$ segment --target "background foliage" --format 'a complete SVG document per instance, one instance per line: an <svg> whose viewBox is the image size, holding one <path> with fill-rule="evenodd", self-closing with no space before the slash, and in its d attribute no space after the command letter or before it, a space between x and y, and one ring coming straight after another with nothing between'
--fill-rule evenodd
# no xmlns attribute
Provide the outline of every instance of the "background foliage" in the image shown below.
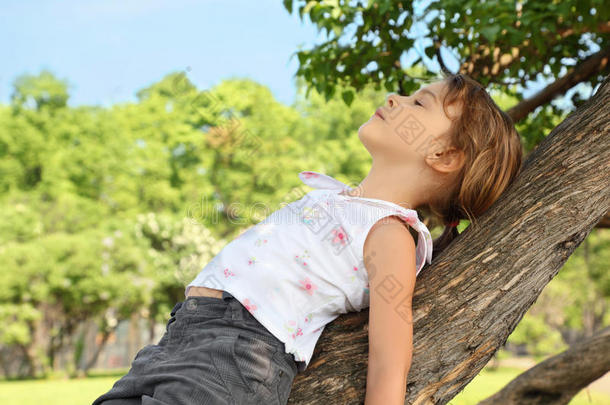
<svg viewBox="0 0 610 405"><path fill-rule="evenodd" d="M76 327L86 320L96 321L103 345L120 322L136 314L150 321L151 337L154 324L165 321L173 305L184 298L184 286L230 240L290 200L302 185L296 174L304 169L324 172L354 186L367 175L371 159L357 137L357 131L391 91L408 94L437 75L425 64L435 57L442 69L453 56L462 70L485 85L497 104L505 110L524 101L524 87L529 79L557 80L610 48L609 9L600 1L477 2L433 1L422 7L409 2L381 1L283 1L287 10L309 18L330 36L326 42L296 53L299 63L297 101L290 107L277 102L267 88L250 80L227 80L210 89L198 90L183 72L171 72L158 82L137 91L137 101L105 108L94 106L69 107L68 83L43 70L37 75L24 74L14 81L10 104L0 106L0 323L0 365L6 376L42 376L58 368L57 353L67 350L72 353L72 370L81 364L84 341ZM608 323L610 280L607 270L609 231L595 228L541 295L508 340L510 348L542 357L555 352ZM532 149L596 86L604 72L593 69L579 79L585 95L570 88L569 103L542 102L516 123L527 152ZM403 54L417 44L410 30L417 22L426 25L424 54L406 64ZM441 231L431 226L433 237Z"/></svg>

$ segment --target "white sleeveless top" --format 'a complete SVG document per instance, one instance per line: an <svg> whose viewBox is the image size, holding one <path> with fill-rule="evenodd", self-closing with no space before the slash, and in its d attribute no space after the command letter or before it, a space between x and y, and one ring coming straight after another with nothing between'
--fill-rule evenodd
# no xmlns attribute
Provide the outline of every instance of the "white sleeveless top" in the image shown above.
<svg viewBox="0 0 610 405"><path fill-rule="evenodd" d="M341 314L361 310L369 306L369 292L368 277L363 258L363 246L369 230L379 219L392 215L399 216L419 233L416 249L416 276L427 261L430 265L432 258L432 240L429 230L419 219L416 210L407 209L389 201L338 194L353 188L325 174L308 171L299 172L299 178L307 185L316 189L271 214L264 220L249 228L228 244L207 264L186 288L185 297L190 286L201 286L228 291L245 306L252 315L275 336L285 344L286 352L294 355L300 372L305 370L309 364L316 343L326 325Z"/></svg>

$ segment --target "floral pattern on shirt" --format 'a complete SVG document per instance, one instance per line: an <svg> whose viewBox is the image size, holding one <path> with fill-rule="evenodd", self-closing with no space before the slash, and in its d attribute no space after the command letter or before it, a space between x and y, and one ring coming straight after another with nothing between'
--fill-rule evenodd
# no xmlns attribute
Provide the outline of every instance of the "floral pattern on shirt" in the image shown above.
<svg viewBox="0 0 610 405"><path fill-rule="evenodd" d="M259 238L255 241L255 245L259 247L260 247L264 245L268 242L268 240L263 238Z"/></svg>
<svg viewBox="0 0 610 405"><path fill-rule="evenodd" d="M302 280L298 280L301 285L301 289L305 290L311 297L318 288L318 286L313 283L308 276L304 279Z"/></svg>
<svg viewBox="0 0 610 405"><path fill-rule="evenodd" d="M304 250L300 255L295 255L295 260L302 268L307 269L309 268L308 261L309 263L310 256L308 250Z"/></svg>
<svg viewBox="0 0 610 405"><path fill-rule="evenodd" d="M285 323L284 328L290 333L290 337L294 340L298 336L302 336L303 332L302 328L298 327L297 322L293 320L290 320Z"/></svg>
<svg viewBox="0 0 610 405"><path fill-rule="evenodd" d="M252 315L258 309L256 305L250 301L251 300L247 298L243 300L242 304Z"/></svg>
<svg viewBox="0 0 610 405"><path fill-rule="evenodd" d="M233 272L227 267L228 268L225 268L223 272L226 278L227 278L231 276L235 276L235 273Z"/></svg>
<svg viewBox="0 0 610 405"><path fill-rule="evenodd" d="M325 241L329 241L334 250L334 254L338 255L346 247L352 242L351 238L344 229L341 225L336 225L330 230L322 240Z"/></svg>

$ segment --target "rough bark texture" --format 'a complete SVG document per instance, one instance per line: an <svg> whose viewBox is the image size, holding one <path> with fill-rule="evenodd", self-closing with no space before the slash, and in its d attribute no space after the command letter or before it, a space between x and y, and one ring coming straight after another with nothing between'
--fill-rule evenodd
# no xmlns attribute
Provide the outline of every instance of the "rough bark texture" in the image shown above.
<svg viewBox="0 0 610 405"><path fill-rule="evenodd" d="M477 405L518 405L523 404L538 405L559 405L568 404L573 397L582 389L605 374L610 368L610 326L599 331L592 336L572 346L567 350L542 362L521 374L514 379L502 390Z"/></svg>
<svg viewBox="0 0 610 405"><path fill-rule="evenodd" d="M595 95L556 127L528 157L518 178L479 220L466 229L418 275L413 299L414 345L413 359L408 378L406 404L446 404L477 375L508 337L547 284L557 273L571 254L610 208L610 75L600 86ZM318 342L308 369L295 377L289 404L315 404L329 402L335 404L360 404L364 402L368 351L368 309L357 313L343 314L327 326Z"/></svg>

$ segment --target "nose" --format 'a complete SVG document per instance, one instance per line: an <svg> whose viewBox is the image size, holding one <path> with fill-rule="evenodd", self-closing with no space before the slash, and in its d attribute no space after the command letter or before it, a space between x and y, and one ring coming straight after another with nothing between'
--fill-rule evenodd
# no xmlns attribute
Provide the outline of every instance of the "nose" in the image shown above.
<svg viewBox="0 0 610 405"><path fill-rule="evenodd" d="M399 105L400 100L400 96L395 93L391 93L387 98L387 105L390 107L395 107Z"/></svg>

